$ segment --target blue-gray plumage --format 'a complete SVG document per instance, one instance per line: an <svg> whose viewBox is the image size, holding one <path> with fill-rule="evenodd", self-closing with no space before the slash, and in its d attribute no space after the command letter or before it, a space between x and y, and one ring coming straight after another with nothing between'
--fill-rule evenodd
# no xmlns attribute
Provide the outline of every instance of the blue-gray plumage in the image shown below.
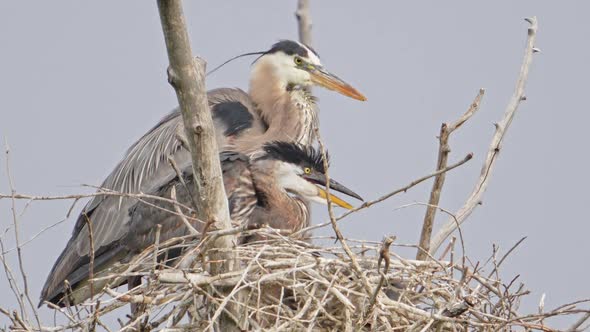
<svg viewBox="0 0 590 332"><path fill-rule="evenodd" d="M365 100L364 96L340 79L324 70L315 52L302 44L283 41L276 44L256 61L252 68L249 93L236 89L225 88L213 90L207 94L215 125L217 143L221 150L234 150L248 156L254 154L267 142L278 140L310 145L314 138L313 126L317 126L317 112L314 99L305 88L314 84L326 87L356 99ZM153 223L149 215L135 218L145 223L135 222L129 212L142 206L136 198L107 196L96 196L85 206L75 225L71 238L50 272L41 294L41 301L59 303L64 290L64 281L68 280L74 289L88 277L88 262L90 255L90 247L87 219L91 222L95 250L94 254L97 271L102 267L117 266L121 261L121 254L113 249L114 244L133 246L128 237L137 231L136 227L148 227ZM180 169L190 169L191 158L187 148L182 119L179 112L176 110L167 115L128 150L123 159L101 185L104 189L124 193L153 193L169 184L177 175L171 164L172 159ZM78 302L85 300L82 296L71 300ZM138 244L134 251L143 250Z"/></svg>
<svg viewBox="0 0 590 332"><path fill-rule="evenodd" d="M254 118L245 106L239 102L225 102L213 106L212 109L213 119L221 122L225 127L224 136L233 136L238 134L245 129L251 128Z"/></svg>

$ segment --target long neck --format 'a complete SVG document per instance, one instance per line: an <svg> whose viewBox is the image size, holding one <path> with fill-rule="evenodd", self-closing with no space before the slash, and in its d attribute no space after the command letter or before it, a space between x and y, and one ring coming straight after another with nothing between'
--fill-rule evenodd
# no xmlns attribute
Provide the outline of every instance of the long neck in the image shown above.
<svg viewBox="0 0 590 332"><path fill-rule="evenodd" d="M266 224L273 228L284 230L290 232L295 232L310 225L310 211L308 203L299 197L290 195L279 187L271 174L265 169L258 169L253 165L252 173L255 189L259 198L259 205L254 215L256 220L251 221L257 223Z"/></svg>
<svg viewBox="0 0 590 332"><path fill-rule="evenodd" d="M250 95L261 117L269 127L265 133L251 140L248 145L256 148L265 143L272 140L295 142L305 145L311 145L315 138L314 127L318 126L317 112L313 97L306 91L302 89L290 89L286 82L282 82L277 76L272 64L261 59L254 67L250 84Z"/></svg>

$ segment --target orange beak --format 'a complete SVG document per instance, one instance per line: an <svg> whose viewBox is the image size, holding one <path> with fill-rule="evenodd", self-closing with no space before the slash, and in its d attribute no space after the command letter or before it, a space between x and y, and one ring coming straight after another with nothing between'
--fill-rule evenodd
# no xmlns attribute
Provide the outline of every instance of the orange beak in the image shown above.
<svg viewBox="0 0 590 332"><path fill-rule="evenodd" d="M341 79L334 75L324 70L323 68L314 66L309 70L311 77L311 81L315 84L323 87L340 93L351 98L362 101L366 101L368 99L353 87Z"/></svg>

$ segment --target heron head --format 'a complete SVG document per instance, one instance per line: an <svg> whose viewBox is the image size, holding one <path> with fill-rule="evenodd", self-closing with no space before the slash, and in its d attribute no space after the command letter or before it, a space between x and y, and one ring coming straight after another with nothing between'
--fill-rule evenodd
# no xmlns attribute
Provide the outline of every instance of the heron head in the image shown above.
<svg viewBox="0 0 590 332"><path fill-rule="evenodd" d="M283 40L274 44L271 49L263 53L255 63L253 70L253 75L263 75L259 68L266 68L270 66L275 76L285 88L296 86L305 87L316 85L338 92L344 95L358 100L365 101L366 97L350 85L325 69L322 65L318 54L310 47L298 42L289 40Z"/></svg>
<svg viewBox="0 0 590 332"><path fill-rule="evenodd" d="M320 203L327 204L327 200L341 207L348 209L353 209L352 205L341 199L333 194L328 194L325 189L327 181L326 175L326 171L321 153L312 147L305 147L295 143L281 142L274 142L266 144L263 148L264 153L260 158L273 161L274 176L278 185L287 192L299 196L308 201L314 201ZM362 198L357 194L343 185L330 178L329 183L330 189L347 195L362 201Z"/></svg>

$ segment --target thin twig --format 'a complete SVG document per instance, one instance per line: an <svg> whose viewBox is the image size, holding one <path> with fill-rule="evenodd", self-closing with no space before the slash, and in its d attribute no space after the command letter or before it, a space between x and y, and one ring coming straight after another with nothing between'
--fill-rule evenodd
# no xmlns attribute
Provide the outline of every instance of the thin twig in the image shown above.
<svg viewBox="0 0 590 332"><path fill-rule="evenodd" d="M452 170L464 164L473 158L473 154L469 152L462 160L443 169L422 177L413 181L407 185L401 188L384 195L374 200L363 203L362 205L344 213L340 216L336 218L336 221L339 221L343 219L352 214L370 207L374 205L382 202L400 193L405 192L411 188L439 174L447 172ZM327 222L305 228L297 232L293 233L294 238L295 237L303 233L319 228L324 227L331 224L331 220Z"/></svg>
<svg viewBox="0 0 590 332"><path fill-rule="evenodd" d="M189 221L184 213L183 213L178 205L174 205L174 208L177 214L181 219L191 235L198 235L200 234L193 226ZM171 194L171 199L177 201L176 191L176 187L172 185L170 196Z"/></svg>
<svg viewBox="0 0 590 332"><path fill-rule="evenodd" d="M38 327L40 328L41 324L36 307L30 297L27 276L24 267L22 251L20 241L18 222L18 218L16 214L16 200L14 197L16 192L12 178L11 172L10 153L10 149L7 141L5 139L6 168L7 176L12 198L11 199L11 205L13 228L15 239L19 266L24 288L24 295L27 299L27 301L31 308L35 318ZM27 309L20 311L24 319L27 320Z"/></svg>
<svg viewBox="0 0 590 332"><path fill-rule="evenodd" d="M588 312L584 315L571 326L565 331L568 332L574 332L579 331L581 330L577 330L589 319L590 319L590 312Z"/></svg>
<svg viewBox="0 0 590 332"><path fill-rule="evenodd" d="M95 293L94 284L94 265L95 253L93 233L93 229L91 220L85 212L83 212L83 217L88 229L90 245L88 254L90 258L89 273L88 277L90 286L90 300L92 301L94 297Z"/></svg>
<svg viewBox="0 0 590 332"><path fill-rule="evenodd" d="M372 290L365 276L362 272L362 270L356 259L354 254L349 247L337 225L337 221L334 214L330 197L330 180L328 168L329 168L327 157L324 145L321 139L320 133L318 128L315 128L315 132L319 146L323 161L325 171L326 185L326 191L328 210L329 215L331 224L337 238L340 242L345 252L350 260L353 267L356 273L358 278L363 281L363 286L365 290L368 294L372 294Z"/></svg>

